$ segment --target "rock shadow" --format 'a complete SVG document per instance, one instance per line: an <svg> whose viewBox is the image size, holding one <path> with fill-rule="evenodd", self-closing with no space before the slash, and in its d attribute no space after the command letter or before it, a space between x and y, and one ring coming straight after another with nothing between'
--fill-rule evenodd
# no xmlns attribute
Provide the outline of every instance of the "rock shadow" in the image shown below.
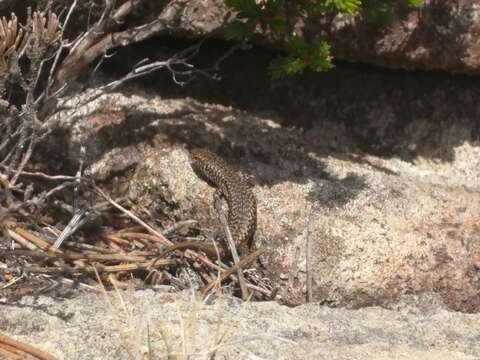
<svg viewBox="0 0 480 360"><path fill-rule="evenodd" d="M350 153L375 155L388 158L399 157L407 161L420 157L449 162L454 159L454 148L466 142L476 142L480 140L480 126L477 120L480 113L480 89L477 79L464 75L451 75L440 72L412 72L389 70L372 66L338 63L334 70L324 73L306 73L302 75L274 81L267 76L267 65L278 53L259 48L240 51L225 61L218 73L220 81L199 77L183 87L174 84L168 72L154 73L146 79L136 80L136 84L147 91L165 98L180 98L191 97L202 102L221 104L273 119L281 125L299 127L307 132L315 128L342 129L343 143L332 146L330 139L322 139L332 150L340 152L347 146ZM192 44L185 40L156 38L128 49L120 49L118 56L109 60L104 69L111 75L118 76L143 57L164 59ZM212 40L206 42L198 58L193 61L194 65L201 67L212 63L222 55L231 44ZM130 64L123 59L132 59Z"/></svg>

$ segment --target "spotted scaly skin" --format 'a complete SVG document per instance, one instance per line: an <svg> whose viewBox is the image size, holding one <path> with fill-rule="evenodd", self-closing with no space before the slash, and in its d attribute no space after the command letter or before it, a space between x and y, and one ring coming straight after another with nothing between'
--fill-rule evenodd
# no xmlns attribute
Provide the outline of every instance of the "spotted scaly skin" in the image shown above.
<svg viewBox="0 0 480 360"><path fill-rule="evenodd" d="M195 149L190 152L190 162L193 169L198 176L217 189L218 192L226 199L228 207L228 224L234 241L240 254L244 254L248 252L257 224L257 210L256 199L251 189L251 185L242 176L242 175L230 167L222 158L206 149Z"/></svg>

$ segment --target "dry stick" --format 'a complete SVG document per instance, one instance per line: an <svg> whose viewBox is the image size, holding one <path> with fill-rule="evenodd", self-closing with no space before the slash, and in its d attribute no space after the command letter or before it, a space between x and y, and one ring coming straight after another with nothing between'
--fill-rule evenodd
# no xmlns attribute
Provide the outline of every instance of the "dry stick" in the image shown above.
<svg viewBox="0 0 480 360"><path fill-rule="evenodd" d="M313 294L312 289L312 241L310 231L307 232L306 254L306 276L307 294L306 301L307 303L311 302L313 298L312 295Z"/></svg>
<svg viewBox="0 0 480 360"><path fill-rule="evenodd" d="M57 73L52 85L54 91L75 78L91 63L101 55L117 45L111 32L115 30L115 26L108 26L114 24L118 27L118 25L133 9L133 5L142 1L137 0L132 3L132 1L128 1L122 5L112 15L114 2L108 3L99 21L94 25L81 37L77 40L67 56L63 61ZM152 28L153 34L157 33ZM132 38L131 42L134 42ZM166 19L161 20L166 21Z"/></svg>
<svg viewBox="0 0 480 360"><path fill-rule="evenodd" d="M159 232L154 229L131 212L123 207L117 203L110 197L101 190L98 186L94 185L94 189L98 192L97 193L103 197L111 204L116 208L124 213L136 222L144 227L150 233L157 236L162 243L169 246L174 244L167 239Z"/></svg>
<svg viewBox="0 0 480 360"><path fill-rule="evenodd" d="M24 154L22 158L21 162L18 168L15 172L13 178L12 176L11 184L14 186L19 177L21 172L22 172L29 160L32 154L37 140L35 132L34 131L31 135L30 141L27 150Z"/></svg>
<svg viewBox="0 0 480 360"><path fill-rule="evenodd" d="M21 228L13 226L7 226L7 234L15 240L24 246L31 250L36 250L34 249L39 248L45 251L51 252L59 254L62 254L62 251L53 247L51 244ZM75 264L82 266L85 264L80 260L75 260Z"/></svg>
<svg viewBox="0 0 480 360"><path fill-rule="evenodd" d="M136 225L130 227L124 228L119 230L112 234L115 235L119 235L123 233L127 233L131 232L135 233L145 228L142 227L144 226Z"/></svg>
<svg viewBox="0 0 480 360"><path fill-rule="evenodd" d="M0 174L0 184L3 186L4 190L6 203L9 208L13 206L14 205L13 198L11 190L11 185L7 178L4 175Z"/></svg>
<svg viewBox="0 0 480 360"><path fill-rule="evenodd" d="M55 248L48 242L32 234L26 230L17 226L13 224L7 224L8 234L13 237L13 232L20 236L24 239L29 241L39 248L45 251L49 251L59 253L61 253L61 251Z"/></svg>
<svg viewBox="0 0 480 360"><path fill-rule="evenodd" d="M0 352L4 348L13 348L14 352L7 350L7 356L9 351L11 355L15 355L15 357L8 357L11 358L19 358L18 355L22 355L25 357L20 357L22 358L26 358L26 354L33 356L40 360L58 360L54 356L49 354L30 345L13 339L4 335L0 335ZM25 354L18 354L18 350L22 351Z"/></svg>
<svg viewBox="0 0 480 360"><path fill-rule="evenodd" d="M20 171L20 175L25 176L30 176L42 178L48 180L53 180L51 181L58 180L75 180L76 178L75 176L63 175L49 175L39 171L35 172L24 171ZM13 170L8 170L8 166L1 164L0 163L0 167L1 167L11 173L15 173L14 172Z"/></svg>
<svg viewBox="0 0 480 360"><path fill-rule="evenodd" d="M123 247L112 240L113 241L108 242L107 244L110 248L113 251L117 253L125 253L125 250L124 252Z"/></svg>
<svg viewBox="0 0 480 360"><path fill-rule="evenodd" d="M111 204L118 209L124 213L147 230L154 235L158 236L159 240L164 244L170 246L175 245L167 239L160 233L152 228L132 213L117 203L102 191L98 186L94 185L94 189L104 198ZM202 256L192 250L188 250L184 252L186 257L191 258L197 259L206 265L216 270L223 268L217 266L204 256ZM113 235L109 235L110 238ZM124 240L120 239L122 241Z"/></svg>
<svg viewBox="0 0 480 360"><path fill-rule="evenodd" d="M143 233L126 232L122 232L118 237L123 238L135 240L142 240L148 242L148 243L153 242L164 244L164 243L163 239L155 235L151 235Z"/></svg>
<svg viewBox="0 0 480 360"><path fill-rule="evenodd" d="M6 230L6 234L12 239L21 245L33 251L34 250L38 249L37 246L33 245L33 244L22 237L12 230L7 228Z"/></svg>
<svg viewBox="0 0 480 360"><path fill-rule="evenodd" d="M221 283L227 278L231 275L236 272L243 267L247 266L254 261L264 253L264 249L259 249L243 258L236 264L222 273L218 278L201 289L202 294L205 295L218 283Z"/></svg>
<svg viewBox="0 0 480 360"><path fill-rule="evenodd" d="M117 254L82 254L78 253L70 254L48 253L36 251L26 250L5 250L0 252L0 257L9 255L18 256L27 256L35 258L75 260L112 261L140 262L146 261L146 258L141 256L133 255L125 254L127 255Z"/></svg>
<svg viewBox="0 0 480 360"><path fill-rule="evenodd" d="M72 280L72 279L65 278L63 277L64 278L59 278L58 281L66 285L72 286L75 285L77 286L91 291L98 292L98 289L92 286L85 283L80 282Z"/></svg>
<svg viewBox="0 0 480 360"><path fill-rule="evenodd" d="M118 265L104 266L106 265L97 264L94 266L87 266L74 268L69 266L55 267L37 267L33 266L24 268L26 272L35 273L50 274L67 273L71 274L80 273L94 273L96 268L97 271L110 273L115 272L131 271L144 270L148 270L154 267L163 267L171 265L175 265L176 261L169 259L162 259L155 262L126 264Z"/></svg>
<svg viewBox="0 0 480 360"><path fill-rule="evenodd" d="M188 257L193 258L201 262L205 265L213 270L217 271L218 275L229 269L224 265L220 266L211 262L209 259L194 252L190 250L185 251L185 256ZM247 287L253 290L258 291L266 295L271 297L272 292L266 289L247 283ZM231 281L238 282L237 278L234 274L230 274Z"/></svg>
<svg viewBox="0 0 480 360"><path fill-rule="evenodd" d="M26 277L27 276L23 273L22 275L10 281L6 284L1 287L0 288L1 290L6 289L11 286L15 284Z"/></svg>
<svg viewBox="0 0 480 360"><path fill-rule="evenodd" d="M166 235L170 234L183 227L196 225L199 222L195 220L185 220L183 221L179 221L175 223L171 226L167 228L164 229L163 233Z"/></svg>
<svg viewBox="0 0 480 360"><path fill-rule="evenodd" d="M313 207L308 217L307 229L306 250L306 285L307 289L306 300L307 303L313 301L312 278L312 235L311 228L314 214L316 210L316 204L313 204Z"/></svg>
<svg viewBox="0 0 480 360"><path fill-rule="evenodd" d="M87 210L83 209L83 210L76 211L70 220L67 225L58 236L53 246L54 248L58 249L66 239L76 232L80 228L89 220L85 216Z"/></svg>
<svg viewBox="0 0 480 360"><path fill-rule="evenodd" d="M216 191L214 194L214 206L216 210L223 227L227 242L229 246L235 265L238 265L240 260L230 231L226 217L222 209L221 204L220 197ZM240 266L237 271L238 278L243 300L245 301L249 298L249 293L243 273L242 269Z"/></svg>
<svg viewBox="0 0 480 360"><path fill-rule="evenodd" d="M64 244L70 248L73 248L77 250L84 251L90 251L103 254L117 254L117 252L113 250L88 244L81 243L77 243L72 241L66 241Z"/></svg>
<svg viewBox="0 0 480 360"><path fill-rule="evenodd" d="M158 256L158 258L162 258L169 253L178 250L188 249L192 249L196 251L201 251L211 256L215 256L219 255L221 258L225 255L222 250L212 245L203 243L196 241L185 241L178 243L167 248L161 252Z"/></svg>
<svg viewBox="0 0 480 360"><path fill-rule="evenodd" d="M61 53L66 45L63 40L65 30L67 26L71 16L77 4L77 0L74 0L71 5L68 12L66 17L62 25L62 28L60 38L61 39L59 48L56 53L55 58L52 65L51 65L47 82L43 96L47 99L49 94L50 89L53 84L54 80L54 74L57 69L57 66L59 62Z"/></svg>
<svg viewBox="0 0 480 360"><path fill-rule="evenodd" d="M72 181L76 179L76 177L74 176L58 175L49 175L42 172L32 172L22 171L21 170L20 175L24 176L39 177L48 180L54 181L61 180L65 180ZM8 170L8 167L4 165L0 164L0 165L3 169ZM13 173L12 169L11 171L10 169L10 173Z"/></svg>
<svg viewBox="0 0 480 360"><path fill-rule="evenodd" d="M120 237L113 235L107 235L106 238L107 239L116 244L125 245L131 244L130 243L130 242Z"/></svg>

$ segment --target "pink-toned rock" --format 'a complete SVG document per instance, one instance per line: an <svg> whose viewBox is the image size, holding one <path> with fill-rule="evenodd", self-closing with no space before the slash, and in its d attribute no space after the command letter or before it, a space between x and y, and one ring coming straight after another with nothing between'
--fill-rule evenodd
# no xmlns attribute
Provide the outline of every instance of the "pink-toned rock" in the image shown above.
<svg viewBox="0 0 480 360"><path fill-rule="evenodd" d="M311 17L305 22L304 33L310 39L327 40L331 43L334 56L340 60L373 64L396 69L442 70L451 72L480 73L480 7L478 1L434 0L424 0L421 8L407 11L399 11L398 18L388 28L370 24L359 16L355 17L339 15L332 19L325 17ZM189 1L178 24L178 28L194 36L202 36L216 30L222 23L227 11L222 0L196 0ZM270 46L279 46L278 42L270 42ZM268 40L261 42L268 44Z"/></svg>
<svg viewBox="0 0 480 360"><path fill-rule="evenodd" d="M343 60L367 63L392 68L431 70L443 70L455 72L480 73L480 25L477 20L480 15L480 8L478 2L474 1L437 0L426 0L420 9L403 13L392 25L386 28L382 28L369 25L362 19L353 19L338 15L331 24L319 19L310 19L306 27L308 33L315 38L325 38L331 42L335 56Z"/></svg>
<svg viewBox="0 0 480 360"><path fill-rule="evenodd" d="M459 143L458 139L474 134L475 122L436 122L418 119L412 127L397 134L400 143L413 143L423 133L437 134L421 144L422 154L413 159L356 153L347 129L339 122L314 124L309 131L284 128L267 118L261 118L223 106L203 104L192 100L163 100L159 98L114 94L103 96L84 107L78 106L66 113L57 114L58 124L72 130L71 145L94 138L96 150L116 146L115 142L135 123L135 137L130 142L135 151L135 159L125 162L125 154L111 150L98 154L86 171L96 178L108 179L109 170L120 177L118 162L134 168L134 173L119 181L127 184L129 198L154 214L172 209L177 219L197 219L203 229L216 228L217 220L212 205L213 189L197 177L190 168L185 147L206 146L254 174L256 179L255 193L258 199L258 228L254 246L266 248L266 253L261 259L266 275L279 290L277 300L292 305L304 303L306 296L306 243L311 240L313 300L336 306L358 307L375 305L394 306L401 300L414 302L423 297L433 298L439 305L466 312L480 311L480 244L479 230L480 218L480 146L473 138ZM106 129L92 125L91 119L98 105L115 102L114 114L124 114L124 121L111 124L112 136L102 139L97 133ZM362 127L380 132L385 124L367 110ZM432 156L440 148L452 152L450 161L441 161ZM384 107L379 116L390 116ZM54 126L56 119L52 118L47 126ZM59 120L69 118L70 125Z"/></svg>
<svg viewBox="0 0 480 360"><path fill-rule="evenodd" d="M340 15L333 17L313 16L305 20L304 27L300 25L296 26L297 32L305 34L308 39L326 40L331 43L334 56L340 60L373 64L396 69L439 70L478 74L480 70L480 9L478 1L466 0L425 0L419 9L409 10L403 9L397 11L397 19L389 26L383 27L369 23L360 16L355 17ZM171 35L202 38L206 35L216 34L219 29L231 15L223 0L174 0L178 14L172 17L174 23L168 24ZM131 20L133 24L126 23L125 26L136 26L153 21L164 8L158 4L148 3L143 6L139 6ZM9 6L6 10L3 2L0 2L0 9L3 15L8 15L10 11L15 11L22 19L26 12L25 4L6 1ZM85 20L92 10L90 6L78 6L76 19L82 19L74 28L83 31ZM283 47L282 42L263 39L260 43L273 47Z"/></svg>

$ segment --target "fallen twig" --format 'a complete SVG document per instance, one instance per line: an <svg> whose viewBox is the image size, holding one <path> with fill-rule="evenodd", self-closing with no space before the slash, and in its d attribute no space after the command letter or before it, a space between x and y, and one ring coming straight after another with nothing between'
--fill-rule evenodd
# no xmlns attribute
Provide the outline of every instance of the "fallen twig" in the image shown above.
<svg viewBox="0 0 480 360"><path fill-rule="evenodd" d="M72 254L52 253L36 251L26 250L7 250L1 251L0 249L0 257L13 256L28 256L33 258L46 259L53 259L76 260L107 261L139 262L145 261L146 257L142 256L125 254L81 254L82 253Z"/></svg>
<svg viewBox="0 0 480 360"><path fill-rule="evenodd" d="M4 355L6 359L25 359L29 356L33 356L39 360L58 360L54 356L36 348L31 345L18 341L6 336L0 334L0 358L3 358Z"/></svg>
<svg viewBox="0 0 480 360"><path fill-rule="evenodd" d="M61 250L54 248L52 244L32 234L26 230L18 226L14 223L8 222L4 222L7 229L8 234L17 241L20 237L28 241L37 247L41 249L46 251L57 252L61 252ZM28 245L26 246L32 250L35 249ZM26 245L24 241L20 241L24 246Z"/></svg>
<svg viewBox="0 0 480 360"><path fill-rule="evenodd" d="M98 186L94 185L94 188L97 193L103 197L116 208L121 211L128 216L133 220L145 228L150 233L157 236L165 245L173 245L173 243L167 239L159 232L154 229L131 212L123 207L117 203L101 190Z"/></svg>
<svg viewBox="0 0 480 360"><path fill-rule="evenodd" d="M236 265L240 262L236 247L231 234L227 219L222 208L221 203L220 197L216 191L214 197L214 206L216 210L223 228L228 245L232 255L233 260ZM244 276L243 275L242 268L238 266L237 270L238 280L240 287L243 301L246 301L249 297L249 293Z"/></svg>
<svg viewBox="0 0 480 360"><path fill-rule="evenodd" d="M189 249L197 251L201 251L212 257L218 255L222 258L225 254L223 249L212 245L196 241L184 241L173 245L167 248L161 252L158 256L158 258L163 258L169 253L178 250Z"/></svg>
<svg viewBox="0 0 480 360"><path fill-rule="evenodd" d="M206 295L215 285L220 284L231 275L236 272L237 272L239 268L242 268L247 266L256 260L260 256L264 253L264 249L260 249L246 256L233 266L226 270L217 278L212 282L208 284L203 288L201 290L202 295Z"/></svg>
<svg viewBox="0 0 480 360"><path fill-rule="evenodd" d="M75 267L66 266L56 267L44 267L30 266L25 268L26 272L34 273L51 274L68 273L68 274L91 273L96 273L94 271L111 273L116 272L127 272L141 270L149 270L152 268L159 268L174 265L177 261L170 259L163 259L153 262L126 264L106 266L98 263L93 266Z"/></svg>

